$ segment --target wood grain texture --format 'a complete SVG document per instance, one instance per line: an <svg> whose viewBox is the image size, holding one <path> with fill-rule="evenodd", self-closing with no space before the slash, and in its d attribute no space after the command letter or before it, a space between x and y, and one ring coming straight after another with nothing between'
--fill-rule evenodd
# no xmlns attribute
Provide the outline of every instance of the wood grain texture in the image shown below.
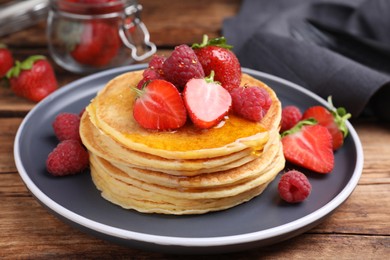
<svg viewBox="0 0 390 260"><path fill-rule="evenodd" d="M0 81L0 198L1 202L0 219L0 259L184 259L338 259L389 259L390 252L390 124L376 121L375 119L359 119L351 121L361 140L364 153L363 173L356 188L350 197L329 217L320 224L304 234L275 245L231 254L212 256L208 255L192 256L173 255L139 250L114 244L86 234L56 218L37 202L27 189L17 171L13 155L13 144L17 130L24 117L36 104L15 96L4 81ZM207 34L211 37L220 36L223 20L238 13L241 1L235 0L196 1L164 0L138 0L144 7L142 18L152 35L152 39L157 45L159 54L168 56L176 44L199 42L203 34ZM0 39L9 46L16 59L21 60L33 54L49 55L45 36L46 24L42 22L34 26ZM56 65L49 57L54 66L60 87L84 76L65 71ZM0 4L10 1L0 0Z"/></svg>
<svg viewBox="0 0 390 260"><path fill-rule="evenodd" d="M203 34L207 34L211 37L215 37L221 34L222 23L225 18L232 17L238 12L241 1L235 0L215 0L211 1L207 0L190 1L172 0L153 1L147 0L142 0L138 2L143 5L145 11L143 12L141 17L152 35L151 40L155 42L158 46L172 46L180 44L190 44L201 41Z"/></svg>

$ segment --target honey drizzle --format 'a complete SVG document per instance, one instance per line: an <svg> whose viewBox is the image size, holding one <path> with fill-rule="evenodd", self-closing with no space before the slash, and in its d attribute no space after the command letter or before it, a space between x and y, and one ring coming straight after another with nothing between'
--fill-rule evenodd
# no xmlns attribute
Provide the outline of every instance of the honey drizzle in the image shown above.
<svg viewBox="0 0 390 260"><path fill-rule="evenodd" d="M196 127L191 123L188 123L183 127L176 131L152 131L147 134L130 133L126 134L126 138L128 138L135 142L144 144L151 148L168 150L171 151L184 151L206 149L222 147L234 142L238 139L252 136L257 134L267 132L260 123L253 122L230 114L225 120L224 124L218 126L210 129L200 129Z"/></svg>

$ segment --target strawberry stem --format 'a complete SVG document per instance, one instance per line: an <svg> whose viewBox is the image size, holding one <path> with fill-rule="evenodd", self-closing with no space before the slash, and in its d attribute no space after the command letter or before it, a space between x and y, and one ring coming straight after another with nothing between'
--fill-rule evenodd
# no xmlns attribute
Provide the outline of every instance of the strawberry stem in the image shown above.
<svg viewBox="0 0 390 260"><path fill-rule="evenodd" d="M31 69L34 63L39 60L46 59L46 57L42 55L34 55L27 58L27 59L22 62L21 63L21 69L23 70L27 70Z"/></svg>
<svg viewBox="0 0 390 260"><path fill-rule="evenodd" d="M214 78L215 74L214 70L211 70L210 75L207 77L205 77L206 82L209 83L213 83L214 82Z"/></svg>
<svg viewBox="0 0 390 260"><path fill-rule="evenodd" d="M139 89L136 87L129 87L135 92L136 92L137 97L139 97L143 95L145 91L143 89ZM144 85L143 88L145 85L144 83Z"/></svg>
<svg viewBox="0 0 390 260"><path fill-rule="evenodd" d="M224 37L219 37L212 39L209 40L207 35L203 35L202 43L201 44L197 43L195 43L191 46L193 49L206 47L207 46L214 46L224 48L229 50L233 48L233 46L226 43L226 38Z"/></svg>
<svg viewBox="0 0 390 260"><path fill-rule="evenodd" d="M218 81L215 81L214 78L215 74L214 70L211 70L210 74L209 76L204 78L207 83L213 83L221 85L222 84Z"/></svg>
<svg viewBox="0 0 390 260"><path fill-rule="evenodd" d="M328 101L330 108L330 112L331 112L338 127L343 134L344 138L348 135L348 129L346 125L346 121L350 118L351 118L351 114L349 113L347 113L346 109L343 107L335 108L332 101L332 96L330 96L328 97Z"/></svg>
<svg viewBox="0 0 390 260"><path fill-rule="evenodd" d="M303 126L308 125L316 125L318 123L317 120L316 120L312 118L308 118L310 119L303 120L298 122L295 126L288 130L284 131L281 135L281 137L283 137L287 135L296 133L300 131Z"/></svg>

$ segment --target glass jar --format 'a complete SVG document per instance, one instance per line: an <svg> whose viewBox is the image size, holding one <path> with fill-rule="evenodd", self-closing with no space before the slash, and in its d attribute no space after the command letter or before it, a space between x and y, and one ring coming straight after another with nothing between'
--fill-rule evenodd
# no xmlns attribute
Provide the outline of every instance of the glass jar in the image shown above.
<svg viewBox="0 0 390 260"><path fill-rule="evenodd" d="M133 0L116 0L99 4L88 4L73 0L54 0L50 2L50 7L47 22L47 37L50 54L56 63L65 69L77 73L90 73L106 69L130 64L136 61L141 61L147 58L156 52L156 46L151 42L149 33L145 25L140 18L140 13L143 7Z"/></svg>

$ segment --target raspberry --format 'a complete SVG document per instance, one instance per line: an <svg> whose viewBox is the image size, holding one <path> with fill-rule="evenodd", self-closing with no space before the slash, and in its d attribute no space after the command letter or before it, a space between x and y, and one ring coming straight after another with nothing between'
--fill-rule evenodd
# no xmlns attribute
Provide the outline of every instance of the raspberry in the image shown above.
<svg viewBox="0 0 390 260"><path fill-rule="evenodd" d="M158 79L164 79L162 67L165 60L166 60L164 56L154 55L150 61L148 66L149 67L144 70L143 74L143 78L141 80L137 85L137 89L142 89L144 85L147 81Z"/></svg>
<svg viewBox="0 0 390 260"><path fill-rule="evenodd" d="M272 103L269 93L265 90L261 88L253 86L253 87L246 86L244 87L239 87L235 88L231 91L232 101L232 108L235 113L249 120L256 121L260 121L265 115L269 109Z"/></svg>
<svg viewBox="0 0 390 260"><path fill-rule="evenodd" d="M75 140L80 141L79 129L80 121L80 116L76 114L72 113L59 113L61 114L57 115L52 125L52 126L57 137L59 141L70 140Z"/></svg>
<svg viewBox="0 0 390 260"><path fill-rule="evenodd" d="M299 108L295 106L291 105L283 108L282 113L282 119L280 132L282 133L283 132L290 129L298 123L302 118L302 114Z"/></svg>
<svg viewBox="0 0 390 260"><path fill-rule="evenodd" d="M154 55L150 61L148 66L149 68L158 72L161 74L163 73L162 70L163 65L166 59L165 57L157 55Z"/></svg>
<svg viewBox="0 0 390 260"><path fill-rule="evenodd" d="M278 185L278 190L281 198L286 201L292 203L296 203L304 201L309 195L311 191L311 185L309 181L306 176L302 173L296 170L291 170L282 175Z"/></svg>
<svg viewBox="0 0 390 260"><path fill-rule="evenodd" d="M75 140L64 140L58 144L56 148L49 154L47 159L46 164L47 171L51 174L55 176L62 176L75 174L80 172L87 168L89 164L89 157L88 153L81 144L81 143Z"/></svg>
<svg viewBox="0 0 390 260"><path fill-rule="evenodd" d="M204 72L202 66L199 61L195 53L192 48L184 44L176 47L170 56L166 60L163 65L163 71L165 79L169 81L173 84L180 89L183 89L185 85L190 79L195 78L204 78Z"/></svg>

